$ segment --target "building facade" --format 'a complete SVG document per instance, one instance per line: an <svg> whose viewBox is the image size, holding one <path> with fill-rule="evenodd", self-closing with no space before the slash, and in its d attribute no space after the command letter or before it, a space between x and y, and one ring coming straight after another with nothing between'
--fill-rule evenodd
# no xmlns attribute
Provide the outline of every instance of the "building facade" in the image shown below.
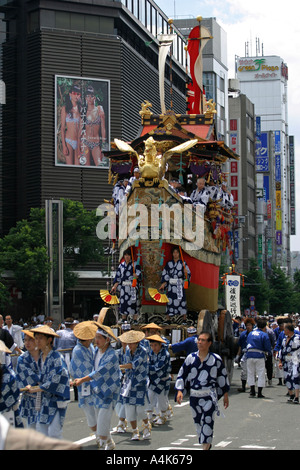
<svg viewBox="0 0 300 470"><path fill-rule="evenodd" d="M267 239L275 236L275 263L283 268L287 273L291 273L290 236L295 230L295 218L291 219L291 200L290 157L287 98L288 88L288 69L282 58L275 56L261 56L259 57L237 57L236 62L236 76L240 82L241 91L254 103L257 122L256 168L257 176L257 188L263 192L261 198L269 207L269 212L273 214L269 225L264 223L262 230L262 246L271 246L272 242Z"/></svg>
<svg viewBox="0 0 300 470"><path fill-rule="evenodd" d="M250 259L257 258L257 246L256 242L257 232L257 215L256 192L255 163L255 109L253 103L245 96L232 87L232 80L229 81L231 91L229 95L229 145L240 157L239 161L230 163L229 185L235 201L236 215L232 232L233 236L234 258L238 272L244 272L248 270L250 265Z"/></svg>

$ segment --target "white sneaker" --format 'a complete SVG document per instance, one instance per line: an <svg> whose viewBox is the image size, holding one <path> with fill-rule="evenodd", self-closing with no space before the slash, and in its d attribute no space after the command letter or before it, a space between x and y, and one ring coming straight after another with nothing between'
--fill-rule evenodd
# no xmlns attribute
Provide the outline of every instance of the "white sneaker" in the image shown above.
<svg viewBox="0 0 300 470"><path fill-rule="evenodd" d="M115 441L114 443L113 438L112 440L111 438L107 440L107 444L106 445L105 450L114 450L116 446Z"/></svg>
<svg viewBox="0 0 300 470"><path fill-rule="evenodd" d="M140 439L140 437L138 429L134 429L132 435L131 440L136 441L134 440L139 441Z"/></svg>

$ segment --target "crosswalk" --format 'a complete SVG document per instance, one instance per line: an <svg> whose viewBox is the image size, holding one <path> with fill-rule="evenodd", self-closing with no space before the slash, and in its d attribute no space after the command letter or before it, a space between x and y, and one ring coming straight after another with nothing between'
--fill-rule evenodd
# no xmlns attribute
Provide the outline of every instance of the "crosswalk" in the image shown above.
<svg viewBox="0 0 300 470"><path fill-rule="evenodd" d="M225 440L213 444L213 449L221 449L228 448L228 450L232 449L236 450L238 449L243 450L276 450L276 446L268 446L257 443L237 444L237 438ZM196 434L189 434L184 436L184 437L170 443L170 445L158 448L157 450L190 450L188 451L202 450L202 445L195 441L198 439Z"/></svg>

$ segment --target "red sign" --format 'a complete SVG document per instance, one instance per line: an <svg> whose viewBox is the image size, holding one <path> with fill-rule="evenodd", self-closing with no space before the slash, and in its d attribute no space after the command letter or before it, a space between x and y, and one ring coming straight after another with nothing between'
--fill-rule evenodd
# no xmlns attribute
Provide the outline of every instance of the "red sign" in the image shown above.
<svg viewBox="0 0 300 470"><path fill-rule="evenodd" d="M238 167L237 162L231 162L231 173L237 173L238 171Z"/></svg>
<svg viewBox="0 0 300 470"><path fill-rule="evenodd" d="M231 187L238 187L238 176L236 175L232 175L231 178Z"/></svg>

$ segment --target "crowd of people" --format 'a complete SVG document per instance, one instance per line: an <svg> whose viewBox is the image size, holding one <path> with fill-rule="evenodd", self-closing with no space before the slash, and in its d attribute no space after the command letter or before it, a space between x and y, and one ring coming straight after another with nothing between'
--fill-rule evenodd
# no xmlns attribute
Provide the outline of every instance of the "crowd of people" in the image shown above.
<svg viewBox="0 0 300 470"><path fill-rule="evenodd" d="M98 322L97 318L87 321L74 321L71 317L65 319L64 326L55 330L49 319L33 327L14 328L9 314L3 327L3 317L0 315L0 353L1 369L0 424L3 428L3 420L14 428L37 432L52 443L58 441L63 445L62 433L71 391L73 387L76 400L86 419L87 426L95 436L99 450L113 450L116 446L113 437L116 433L129 433L129 440L150 440L154 426L162 426L172 420L173 412L169 397L171 378L171 354L183 351L186 357L177 375L174 386L176 403L181 404L185 394L189 394L192 414L199 441L204 450L209 450L212 444L215 414L220 414L219 401L222 396L225 410L229 405L228 393L230 388L226 369L220 356L213 352L213 339L210 333L203 331L198 335L195 327L187 327L187 339L171 345L159 325L152 323L134 329L125 321L117 331ZM266 375L269 386L276 377L279 385L286 385L289 403L299 404L300 372L300 334L297 314L293 316L282 316L271 319L259 316L255 319L250 317L234 318L233 325L239 348L236 361L241 368L241 387L238 392L246 392L248 384L250 397L264 398L263 390L266 385ZM113 417L117 425L112 427Z"/></svg>
<svg viewBox="0 0 300 470"><path fill-rule="evenodd" d="M299 404L300 372L300 321L298 314L291 314L282 316L258 317L255 319L251 317L237 317L233 322L235 334L238 338L238 352L236 361L241 368L241 385L240 392L246 392L247 383L250 388L250 397L264 398L262 391L266 384L266 379L268 385L271 386L274 380L278 379L277 386L285 385L287 388L287 402L292 403ZM255 388L257 378L257 395Z"/></svg>
<svg viewBox="0 0 300 470"><path fill-rule="evenodd" d="M204 177L197 177L195 188L191 183L191 180L187 180L189 184L185 188L179 179L172 177L168 184L170 191L177 194L181 199L184 204L190 204L194 207L200 207L203 214L205 213L209 202L217 202L224 210L230 210L234 205L234 200L232 195L227 186L227 184L224 180L221 184L209 185ZM119 214L120 207L132 191L134 181L139 180L140 178L140 171L137 166L133 171L133 177L120 179L114 186L112 194L112 199L116 214Z"/></svg>
<svg viewBox="0 0 300 470"><path fill-rule="evenodd" d="M55 330L46 318L42 324L20 330L23 341L21 354L16 355L17 361L13 365L11 349L7 346L9 338L6 334L0 335L2 380L0 402L0 413L13 427L36 431L49 439L62 441L62 433L72 386L77 393L78 406L84 413L88 427L95 435L98 448L102 450L111 450L115 448L113 433L131 432L131 440L150 440L153 426L163 426L173 417L173 410L169 400L171 377L171 352L182 350L194 359L184 363L177 376L175 387L178 395L176 399L179 404L187 390L193 395L191 406L195 411L194 419L200 442L209 449L211 445L214 413L218 411L218 399L225 394L224 406L228 405L228 382L225 368L220 357L213 354L208 361L208 350L211 345L211 337L204 333L198 337L195 327L188 328L188 339L173 345L162 335L162 327L154 323L147 324L136 330L132 329L129 323L124 322L121 327L121 334L117 337L111 328L94 320L77 322L67 317L62 328ZM205 378L196 378L193 368L205 367ZM200 404L209 400L213 403L208 414L205 406ZM112 428L112 419L115 412L117 426ZM202 350L200 364L194 362ZM8 331L5 325L0 332Z"/></svg>

